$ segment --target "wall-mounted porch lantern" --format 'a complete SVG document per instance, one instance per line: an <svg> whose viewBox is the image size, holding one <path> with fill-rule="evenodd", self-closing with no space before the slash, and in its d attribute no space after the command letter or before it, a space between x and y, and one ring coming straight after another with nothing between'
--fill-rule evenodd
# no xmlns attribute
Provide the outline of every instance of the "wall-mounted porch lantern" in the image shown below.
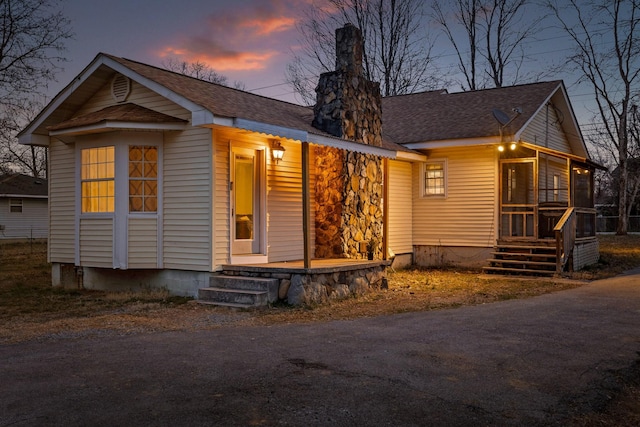
<svg viewBox="0 0 640 427"><path fill-rule="evenodd" d="M283 158L284 154L286 150L285 149L281 144L279 140L273 140L272 143L271 152L273 160L278 164Z"/></svg>

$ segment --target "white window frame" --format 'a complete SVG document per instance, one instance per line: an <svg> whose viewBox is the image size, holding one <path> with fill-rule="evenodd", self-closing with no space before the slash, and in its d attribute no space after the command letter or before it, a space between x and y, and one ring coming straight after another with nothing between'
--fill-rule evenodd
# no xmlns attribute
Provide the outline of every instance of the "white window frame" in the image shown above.
<svg viewBox="0 0 640 427"><path fill-rule="evenodd" d="M76 264L80 266L80 218L112 218L114 222L113 228L114 256L114 268L127 268L128 250L128 221L129 217L152 216L157 217L158 224L158 265L161 266L162 248L162 232L161 228L163 203L162 197L163 191L163 138L162 133L152 132L125 132L103 133L79 137L76 141L76 219L75 223L76 247ZM82 212L81 199L81 150L87 148L95 148L109 146L115 146L114 207L114 212ZM156 212L129 212L129 147L135 145L154 146L158 148L157 208Z"/></svg>
<svg viewBox="0 0 640 427"><path fill-rule="evenodd" d="M422 163L421 167L420 176L420 191L421 197L426 198L446 198L448 190L448 163L446 158L442 158L440 159L430 159L429 161ZM442 176L443 184L443 193L427 194L427 184L426 186L427 177L426 177L428 165L432 165L433 164L438 164L442 165L443 177Z"/></svg>
<svg viewBox="0 0 640 427"><path fill-rule="evenodd" d="M79 165L80 173L80 195L79 193L80 201L80 210L83 215L104 214L113 214L115 210L115 163L117 158L116 155L116 147L112 144L104 144L106 145L94 146L84 146L79 148L79 155L80 161ZM113 163L114 170L113 172L113 176L89 177L83 177L82 167L83 169L82 156L82 152L85 150L93 150L101 148L109 148L113 147L114 154ZM83 202L84 204L82 189L84 183L94 183L98 183L105 182L103 183L113 182L113 201L114 205L113 209L89 211L83 211Z"/></svg>

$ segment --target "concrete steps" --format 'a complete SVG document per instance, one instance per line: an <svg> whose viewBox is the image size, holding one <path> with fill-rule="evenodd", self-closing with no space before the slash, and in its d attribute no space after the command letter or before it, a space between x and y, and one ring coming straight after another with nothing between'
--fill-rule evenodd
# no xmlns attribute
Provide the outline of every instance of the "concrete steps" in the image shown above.
<svg viewBox="0 0 640 427"><path fill-rule="evenodd" d="M268 304L277 301L278 293L279 279L273 279L254 277L236 276L232 276L221 274L217 274L210 277L209 287L198 289L198 302L205 304L239 308L251 308L267 306Z"/></svg>

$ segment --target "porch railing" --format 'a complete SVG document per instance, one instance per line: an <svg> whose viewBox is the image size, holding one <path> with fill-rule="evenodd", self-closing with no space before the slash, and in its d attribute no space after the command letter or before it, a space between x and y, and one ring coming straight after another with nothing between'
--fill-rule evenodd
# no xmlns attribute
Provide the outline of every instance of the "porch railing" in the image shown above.
<svg viewBox="0 0 640 427"><path fill-rule="evenodd" d="M556 274L561 274L571 255L575 244L576 234L576 213L575 208L571 207L566 210L554 228L554 230L556 241Z"/></svg>

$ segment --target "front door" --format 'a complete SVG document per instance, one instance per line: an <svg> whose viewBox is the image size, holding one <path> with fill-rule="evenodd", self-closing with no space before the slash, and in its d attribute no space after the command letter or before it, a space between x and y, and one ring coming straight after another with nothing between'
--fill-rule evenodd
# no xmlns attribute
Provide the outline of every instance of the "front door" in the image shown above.
<svg viewBox="0 0 640 427"><path fill-rule="evenodd" d="M535 238L537 225L535 220L536 212L537 177L535 175L535 159L520 159L516 160L501 160L500 189L501 193L500 220L500 238Z"/></svg>
<svg viewBox="0 0 640 427"><path fill-rule="evenodd" d="M251 255L261 253L262 219L262 158L262 151L243 147L232 147L231 154L230 192L231 212L231 237L232 255Z"/></svg>

